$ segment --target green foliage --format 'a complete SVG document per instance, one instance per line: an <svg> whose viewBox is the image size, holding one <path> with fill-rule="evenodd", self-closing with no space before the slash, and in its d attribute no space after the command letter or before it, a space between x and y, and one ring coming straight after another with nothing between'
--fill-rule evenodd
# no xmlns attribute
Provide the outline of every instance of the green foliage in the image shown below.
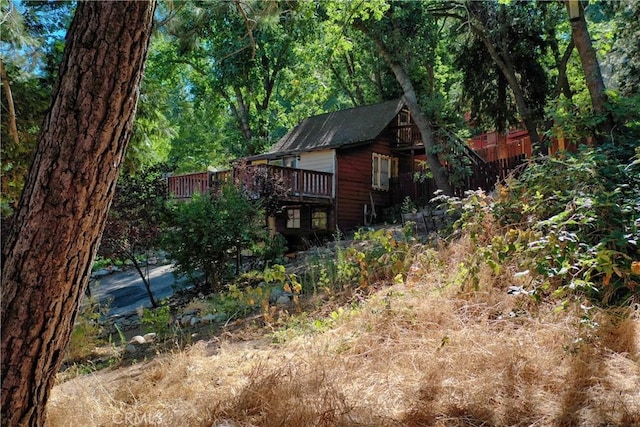
<svg viewBox="0 0 640 427"><path fill-rule="evenodd" d="M269 291L267 288L259 286L250 286L240 287L232 283L225 291L212 295L207 301L210 307L211 313L220 315L225 320L245 317L258 311L263 307L268 306Z"/></svg>
<svg viewBox="0 0 640 427"><path fill-rule="evenodd" d="M279 263L283 262L284 255L287 249L287 241L281 234L277 233L272 238L265 241L254 242L254 243L251 247L251 252L267 266L271 263Z"/></svg>
<svg viewBox="0 0 640 427"><path fill-rule="evenodd" d="M480 36L477 31L470 31L466 25L453 26L454 35L462 29L466 38L456 50L456 67L462 71L463 99L470 105L473 122L482 128L504 130L511 124L518 124L522 116L529 114L539 122L543 117L545 104L549 91L549 72L551 67L546 66L550 37L545 37L547 29L556 27L563 12L561 4L525 2L514 2L508 5L492 2L469 2L467 6L467 13L461 14L462 22L471 22L482 30ZM489 53L486 43L493 45L504 64L519 76L519 85L527 104L528 112L519 111L513 92L513 88L496 62Z"/></svg>
<svg viewBox="0 0 640 427"><path fill-rule="evenodd" d="M102 257L118 259L127 259L134 263L138 254L157 247L166 215L166 180L163 175L167 170L165 165L156 165L144 169L133 175L124 174L120 176L99 249L99 253Z"/></svg>
<svg viewBox="0 0 640 427"><path fill-rule="evenodd" d="M83 361L95 354L96 348L100 345L105 343L101 337L104 331L104 327L100 324L100 320L107 311L105 307L100 305L97 300L90 297L80 310L72 331L65 355L65 361L72 362Z"/></svg>
<svg viewBox="0 0 640 427"><path fill-rule="evenodd" d="M585 149L575 155L532 161L519 179L511 179L505 186L501 187L496 201L479 192L472 193L464 200L461 217L456 226L468 234L475 248L470 260L464 266L464 279L477 286L479 268L483 263L492 268L494 274L507 274L506 265L517 270L515 277L526 281L530 293L538 298L550 296L563 297L573 294L585 295L604 304L618 304L637 299L640 277L638 269L640 230L640 162L630 160L628 150L613 146L604 146L596 149ZM636 150L636 160L640 152Z"/></svg>
<svg viewBox="0 0 640 427"><path fill-rule="evenodd" d="M176 267L179 272L191 275L197 271L203 271L206 280L214 290L220 290L223 279L227 273L228 263L240 251L267 239L263 213L257 204L245 198L241 192L232 185L222 187L219 194L214 196L196 195L188 203L176 202L171 205L171 212L169 220L170 227L166 232L164 238L165 247L176 261Z"/></svg>
<svg viewBox="0 0 640 427"><path fill-rule="evenodd" d="M285 266L277 264L264 270L264 279L267 284L279 286L286 292L294 295L299 295L302 290L302 286L295 274L287 273Z"/></svg>
<svg viewBox="0 0 640 427"><path fill-rule="evenodd" d="M18 135L18 143L9 134L9 108L7 94L3 87L1 99L2 107L0 137L0 156L2 160L0 201L2 218L11 215L17 204L34 154L40 129L48 108L64 43L64 30L71 18L75 6L69 2L43 2L27 1L17 7L14 2L3 0L1 4L2 22L0 26L0 60L7 79L3 84L9 85L15 110L15 118Z"/></svg>
<svg viewBox="0 0 640 427"><path fill-rule="evenodd" d="M141 323L144 327L145 332L153 332L162 337L166 337L170 331L171 327L171 311L169 305L162 305L159 307L150 309L148 308L143 308L140 318L141 319Z"/></svg>
<svg viewBox="0 0 640 427"><path fill-rule="evenodd" d="M409 237L410 233L408 228L400 235L395 235L390 231L385 229L373 230L362 229L355 233L353 245L337 252L337 279L339 283L351 285L357 283L363 289L378 282L387 281L396 281L398 275L405 276L412 260L413 250Z"/></svg>

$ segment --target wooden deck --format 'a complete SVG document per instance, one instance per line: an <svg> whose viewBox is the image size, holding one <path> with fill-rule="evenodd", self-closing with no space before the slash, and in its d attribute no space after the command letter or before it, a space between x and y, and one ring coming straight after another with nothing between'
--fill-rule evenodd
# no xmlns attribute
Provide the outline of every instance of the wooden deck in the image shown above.
<svg viewBox="0 0 640 427"><path fill-rule="evenodd" d="M195 193L208 194L210 191L211 176L214 172L201 172L199 173L194 173L172 176L168 178L168 192L170 196L176 199L190 199Z"/></svg>
<svg viewBox="0 0 640 427"><path fill-rule="evenodd" d="M196 193L206 194L218 189L224 183L234 182L249 191L257 185L260 179L267 179L276 181L289 190L286 199L291 200L322 199L329 202L333 197L333 174L329 173L271 165L262 164L245 166L232 171L208 172L185 174L168 177L168 190L170 195L177 199L188 199Z"/></svg>

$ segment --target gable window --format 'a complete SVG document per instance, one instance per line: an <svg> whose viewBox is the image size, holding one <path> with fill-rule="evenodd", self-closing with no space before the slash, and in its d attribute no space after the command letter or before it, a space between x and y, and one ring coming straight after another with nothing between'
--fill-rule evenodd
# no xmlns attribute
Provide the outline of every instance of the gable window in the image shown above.
<svg viewBox="0 0 640 427"><path fill-rule="evenodd" d="M300 209L298 208L291 208L287 209L287 228L294 229L299 229L300 227Z"/></svg>
<svg viewBox="0 0 640 427"><path fill-rule="evenodd" d="M313 229L323 230L327 230L328 218L327 209L314 209L312 212L312 216L311 221Z"/></svg>
<svg viewBox="0 0 640 427"><path fill-rule="evenodd" d="M385 190L389 190L389 178L397 176L398 168L398 159L388 156L376 153L372 153L372 186L374 189Z"/></svg>
<svg viewBox="0 0 640 427"><path fill-rule="evenodd" d="M399 114L398 115L398 125L409 125L410 123L410 114L408 110L401 110Z"/></svg>

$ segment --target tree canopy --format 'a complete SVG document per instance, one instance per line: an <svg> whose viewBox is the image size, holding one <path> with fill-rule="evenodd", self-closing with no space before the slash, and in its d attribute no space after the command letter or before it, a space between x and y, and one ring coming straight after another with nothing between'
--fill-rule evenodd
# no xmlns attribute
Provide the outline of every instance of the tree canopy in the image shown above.
<svg viewBox="0 0 640 427"><path fill-rule="evenodd" d="M432 125L453 128L460 135L524 124L535 143L561 131L578 139L592 136L600 124L608 120L629 121L633 103L626 101L638 96L637 61L634 2L583 4L580 17L572 22L563 2L496 1L476 2L466 0L417 2L374 0L355 3L336 1L314 2L276 2L223 0L208 2L161 2L155 14L156 22L131 145L127 153L125 168L130 172L167 160L180 172L202 171L209 167L225 167L231 159L263 152L304 118L327 111L378 102L407 93L394 71L401 70L413 87L418 107ZM3 111L2 122L3 148L2 192L3 210L10 213L18 197L56 74L64 39L64 30L73 11L72 3L22 2L3 1L4 26L2 26ZM584 22L598 62L596 69L602 71L611 117L597 98L589 97L592 72L585 76L580 49L575 47L576 22ZM393 53L386 61L384 51Z"/></svg>

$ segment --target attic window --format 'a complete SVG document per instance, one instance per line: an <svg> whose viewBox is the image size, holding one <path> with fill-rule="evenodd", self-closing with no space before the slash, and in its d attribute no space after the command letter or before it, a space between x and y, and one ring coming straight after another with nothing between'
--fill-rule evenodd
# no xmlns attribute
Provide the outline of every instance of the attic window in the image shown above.
<svg viewBox="0 0 640 427"><path fill-rule="evenodd" d="M408 110L402 110L398 115L398 125L406 125L410 124L410 115Z"/></svg>

